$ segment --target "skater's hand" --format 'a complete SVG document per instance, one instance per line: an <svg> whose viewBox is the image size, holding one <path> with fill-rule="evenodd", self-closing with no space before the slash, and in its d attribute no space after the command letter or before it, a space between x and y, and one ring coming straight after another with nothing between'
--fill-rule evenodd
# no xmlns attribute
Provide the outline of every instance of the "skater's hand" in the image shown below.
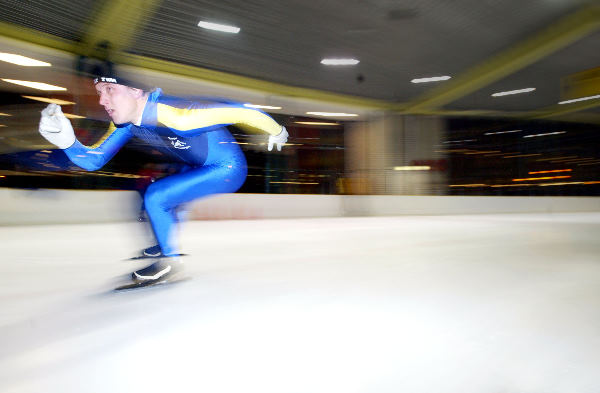
<svg viewBox="0 0 600 393"><path fill-rule="evenodd" d="M287 142L289 134L284 126L282 126L282 131L277 135L270 135L268 141L268 151L272 150L274 144L276 144L278 152L279 151L281 151L283 145Z"/></svg>
<svg viewBox="0 0 600 393"><path fill-rule="evenodd" d="M62 112L61 107L56 104L49 104L41 113L41 119L39 125L39 133L47 140L61 149L65 149L73 145L76 139L72 125Z"/></svg>

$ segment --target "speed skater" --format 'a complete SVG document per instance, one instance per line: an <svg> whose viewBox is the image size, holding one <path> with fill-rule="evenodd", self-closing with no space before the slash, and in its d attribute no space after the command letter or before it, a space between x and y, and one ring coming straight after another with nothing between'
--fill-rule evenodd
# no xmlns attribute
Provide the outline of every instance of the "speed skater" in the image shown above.
<svg viewBox="0 0 600 393"><path fill-rule="evenodd" d="M174 236L176 221L176 209L180 205L211 194L232 193L238 190L244 182L247 174L247 166L245 156L226 127L228 125L259 130L268 133L268 151L275 145L279 151L287 141L288 133L285 128L264 112L232 103L200 102L164 95L160 88L149 90L134 82L112 75L102 75L93 80L101 104L112 120L106 134L93 146L85 146L77 140L71 124L57 104L50 104L42 111L39 132L46 139L64 151L71 161L85 170L94 171L102 167L133 137L139 138L183 167L180 171L151 183L144 193L143 203L158 245L144 250L145 255L158 257L155 262L131 274L133 282L163 279L180 269L181 264Z"/></svg>

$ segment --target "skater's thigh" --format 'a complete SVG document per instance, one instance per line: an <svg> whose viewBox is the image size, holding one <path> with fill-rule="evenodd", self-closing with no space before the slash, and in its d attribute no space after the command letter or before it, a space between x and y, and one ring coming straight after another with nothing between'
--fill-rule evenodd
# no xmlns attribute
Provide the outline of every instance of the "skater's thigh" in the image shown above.
<svg viewBox="0 0 600 393"><path fill-rule="evenodd" d="M146 205L153 204L158 204L163 208L170 208L208 195L222 193L231 193L237 191L241 186L246 178L247 170L245 166L239 166L223 164L212 164L189 170L183 173L176 174L166 177L155 182L148 187L145 196L145 201Z"/></svg>

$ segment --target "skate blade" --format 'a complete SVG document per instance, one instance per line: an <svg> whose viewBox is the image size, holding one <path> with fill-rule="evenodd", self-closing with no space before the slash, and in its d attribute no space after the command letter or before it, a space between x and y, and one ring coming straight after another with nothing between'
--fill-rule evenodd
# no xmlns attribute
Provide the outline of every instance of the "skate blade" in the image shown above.
<svg viewBox="0 0 600 393"><path fill-rule="evenodd" d="M132 261L150 259L154 259L165 258L165 256L163 255L155 256L151 256L139 255L141 256L137 256L126 259L126 261ZM189 255L187 254L178 254L173 256L177 257L181 257Z"/></svg>
<svg viewBox="0 0 600 393"><path fill-rule="evenodd" d="M150 280L142 282L135 283L131 283L116 287L113 291L116 292L120 292L129 291L146 288L161 287L165 287L169 286L186 281L192 278L185 276L187 277L161 279L155 280Z"/></svg>

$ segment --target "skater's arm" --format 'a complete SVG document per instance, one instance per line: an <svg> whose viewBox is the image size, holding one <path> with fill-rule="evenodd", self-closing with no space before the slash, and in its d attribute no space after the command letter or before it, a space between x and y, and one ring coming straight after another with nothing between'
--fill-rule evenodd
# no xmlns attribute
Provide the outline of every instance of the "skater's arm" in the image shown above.
<svg viewBox="0 0 600 393"><path fill-rule="evenodd" d="M108 130L104 136L97 142L94 145L88 146L82 144L77 140L68 148L63 150L71 161L80 167L86 170L91 171L97 170L104 166L132 136L130 129L131 125L118 128L111 122Z"/></svg>
<svg viewBox="0 0 600 393"><path fill-rule="evenodd" d="M200 108L178 108L164 104L157 104L157 120L181 136L194 136L211 130L219 126L235 125L246 129L263 131L271 135L279 135L284 128L267 114L258 110L235 105L218 105Z"/></svg>
<svg viewBox="0 0 600 393"><path fill-rule="evenodd" d="M63 114L60 106L56 104L49 104L41 113L41 117L39 125L39 132L44 138L64 151L71 161L82 168L91 171L99 169L115 155L117 151L121 148L132 135L130 129L131 125L117 128L113 123L109 126L109 130L99 142L92 146L84 146L77 140L72 126L68 118Z"/></svg>

